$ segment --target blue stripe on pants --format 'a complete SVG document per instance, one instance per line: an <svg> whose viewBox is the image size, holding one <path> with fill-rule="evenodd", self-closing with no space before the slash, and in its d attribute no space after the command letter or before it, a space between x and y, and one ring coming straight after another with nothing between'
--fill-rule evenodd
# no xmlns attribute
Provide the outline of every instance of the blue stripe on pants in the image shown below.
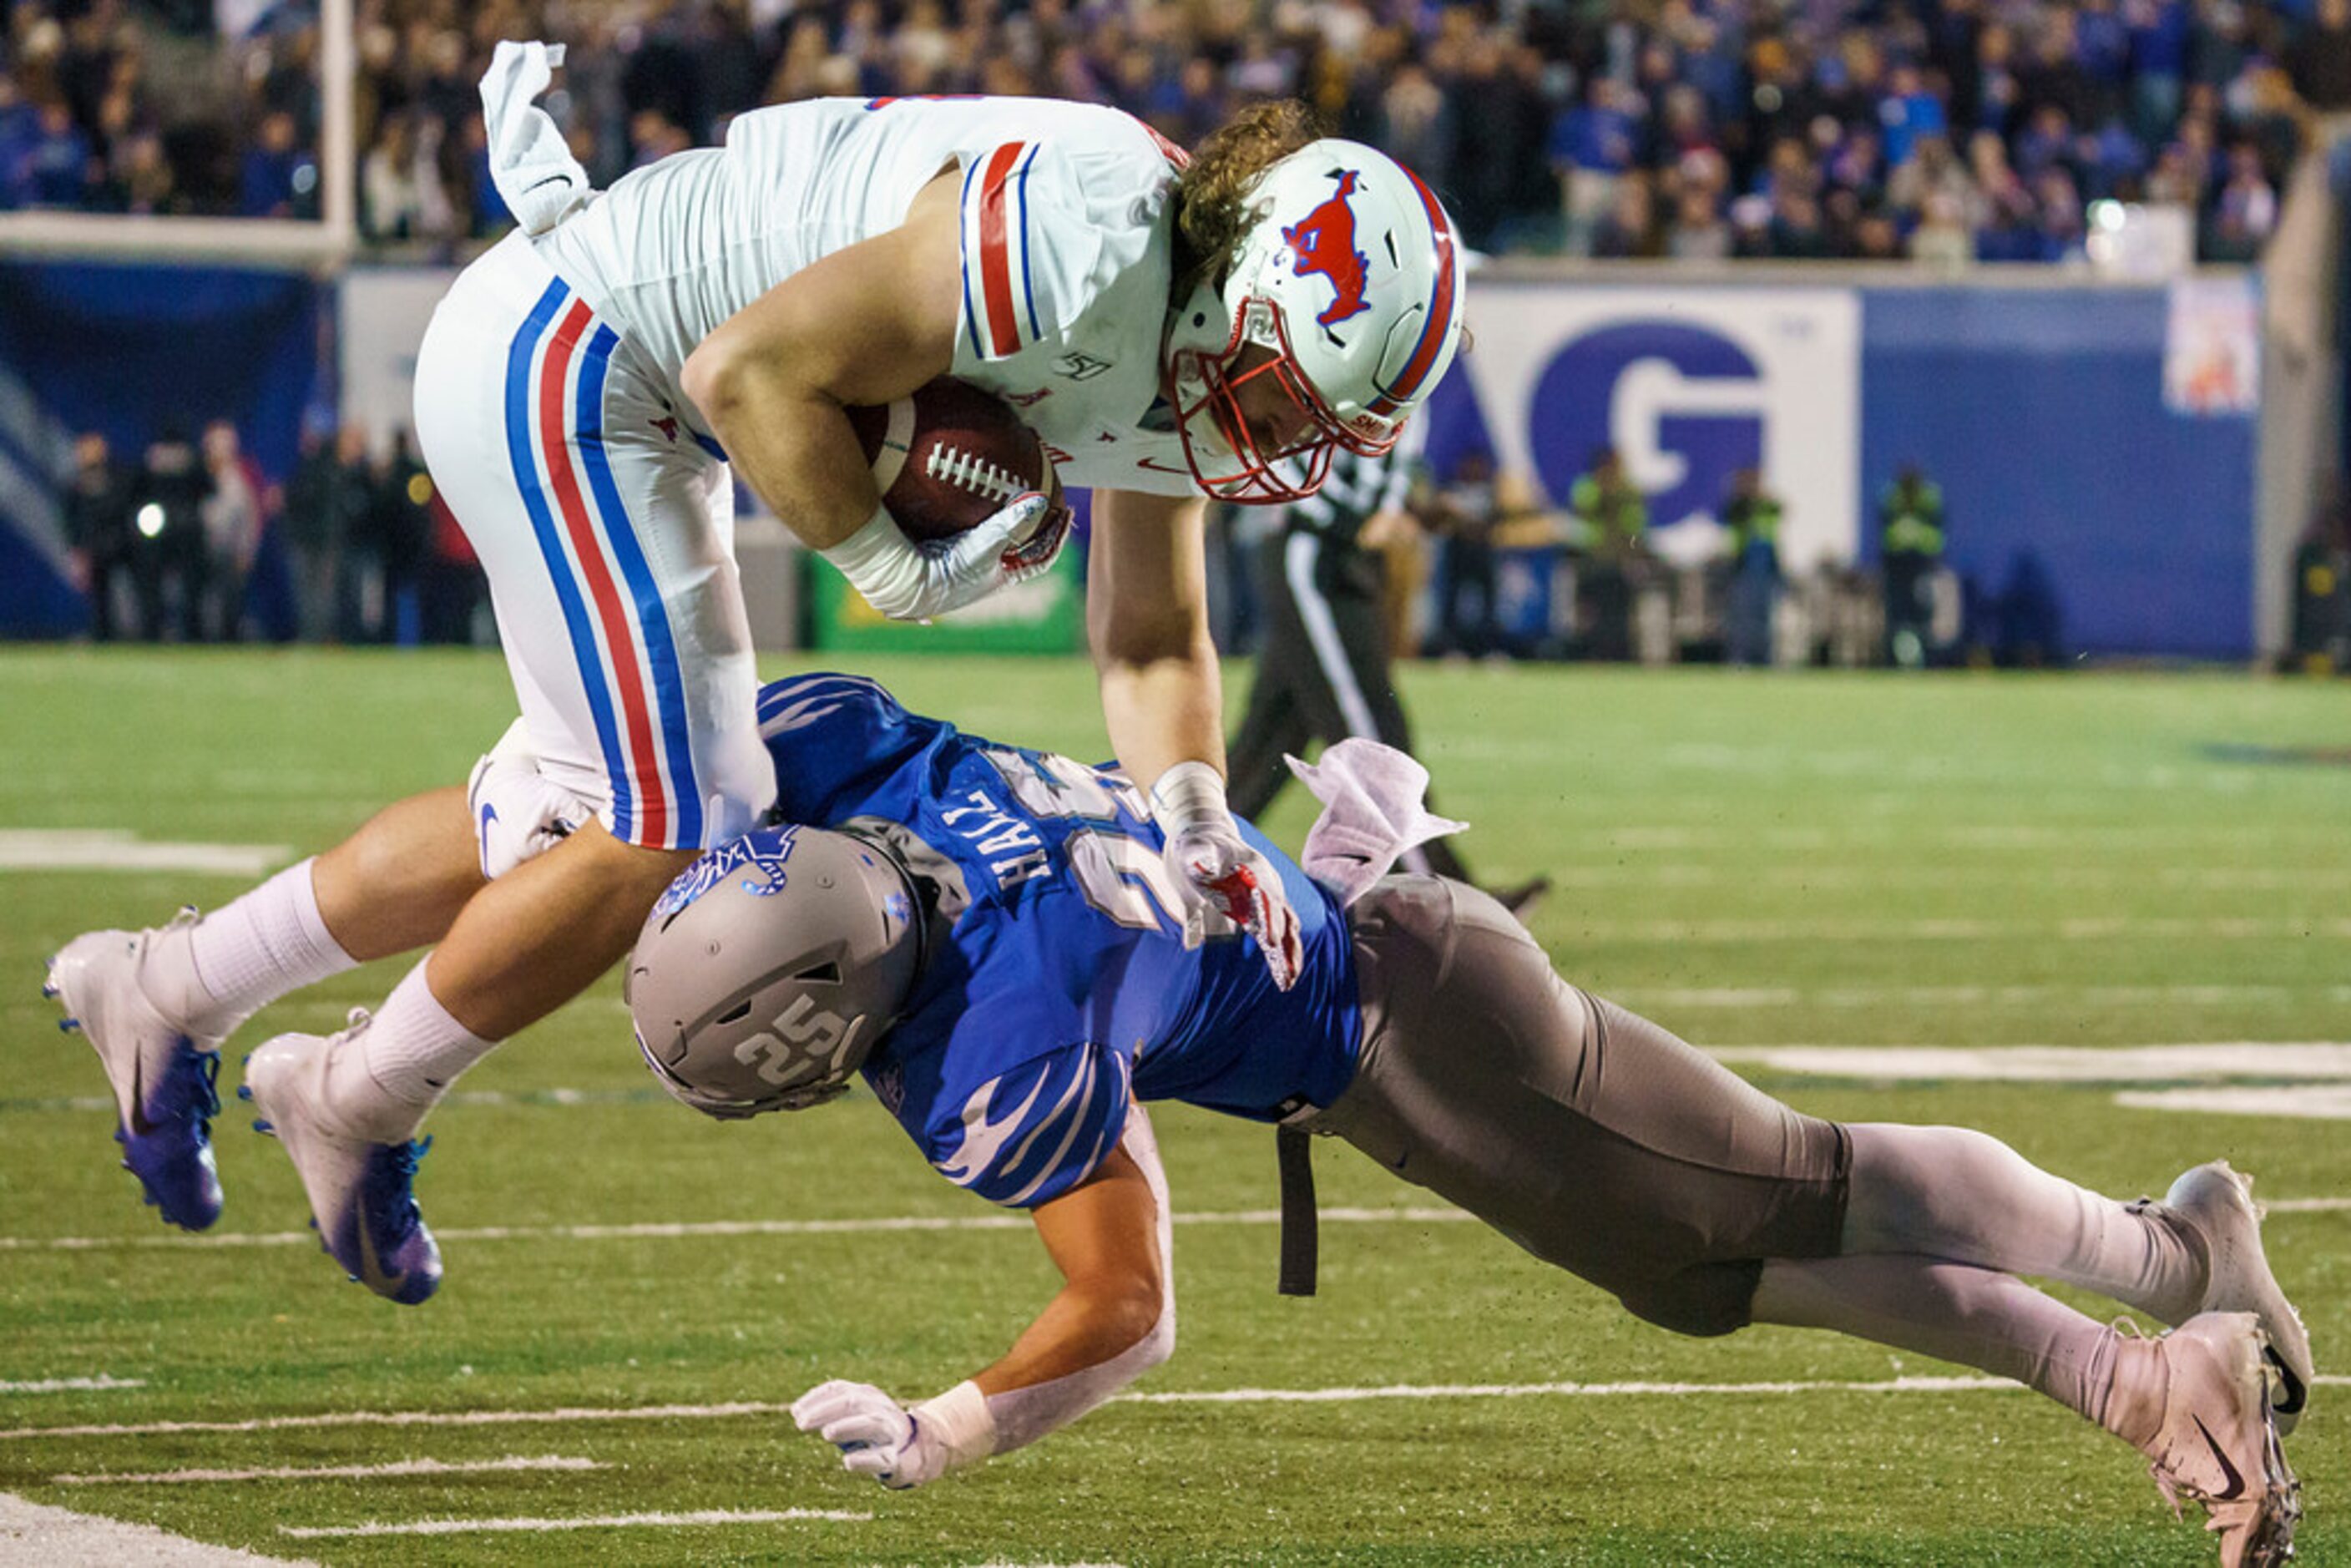
<svg viewBox="0 0 2351 1568"><path fill-rule="evenodd" d="M601 324L589 343L577 386L574 428L599 518L635 607L648 656L672 784L674 824L668 847L700 848L703 835L703 801L694 769L684 681L662 595L647 563L614 479L601 429L603 391L618 335Z"/></svg>
<svg viewBox="0 0 2351 1568"><path fill-rule="evenodd" d="M615 793L613 833L627 840L632 805L627 794L622 753L596 637L537 470L532 438L533 366L537 347L570 291L559 278L550 283L510 346L506 389L506 423L508 449L515 477L559 603Z"/></svg>

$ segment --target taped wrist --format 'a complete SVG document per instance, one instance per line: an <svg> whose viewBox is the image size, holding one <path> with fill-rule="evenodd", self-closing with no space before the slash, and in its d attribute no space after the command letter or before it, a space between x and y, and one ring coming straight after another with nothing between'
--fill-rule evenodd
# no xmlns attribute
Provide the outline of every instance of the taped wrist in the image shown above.
<svg viewBox="0 0 2351 1568"><path fill-rule="evenodd" d="M997 1430L986 1396L975 1382L967 1380L934 1398L913 1407L910 1414L941 1456L943 1472L982 1461L996 1451Z"/></svg>
<svg viewBox="0 0 2351 1568"><path fill-rule="evenodd" d="M1231 821L1225 779L1206 761L1192 760L1176 764L1165 770L1151 787L1150 799L1155 821L1170 839L1186 829Z"/></svg>
<svg viewBox="0 0 2351 1568"><path fill-rule="evenodd" d="M886 615L899 615L914 606L926 563L885 507L879 506L868 522L842 540L820 551L876 610Z"/></svg>

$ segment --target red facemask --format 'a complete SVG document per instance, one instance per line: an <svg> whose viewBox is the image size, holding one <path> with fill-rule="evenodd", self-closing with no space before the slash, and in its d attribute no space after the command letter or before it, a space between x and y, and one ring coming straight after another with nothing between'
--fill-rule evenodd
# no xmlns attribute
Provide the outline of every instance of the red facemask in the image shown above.
<svg viewBox="0 0 2351 1568"><path fill-rule="evenodd" d="M1175 354L1172 367L1177 426L1192 476L1211 497L1245 505L1280 504L1303 499L1321 488L1337 449L1374 456L1392 448L1400 431L1395 427L1376 436L1342 423L1300 368L1290 348L1280 313L1270 301L1250 298L1237 314L1233 333L1223 350L1186 350ZM1253 346L1265 353L1238 371L1235 366ZM1280 434L1262 443L1258 434L1270 424ZM1247 411L1252 404L1260 411L1254 423Z"/></svg>

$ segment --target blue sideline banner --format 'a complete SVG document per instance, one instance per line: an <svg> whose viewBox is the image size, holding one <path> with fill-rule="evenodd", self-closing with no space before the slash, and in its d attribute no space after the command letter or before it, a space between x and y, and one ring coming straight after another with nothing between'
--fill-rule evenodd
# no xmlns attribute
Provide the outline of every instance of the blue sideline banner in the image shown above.
<svg viewBox="0 0 2351 1568"><path fill-rule="evenodd" d="M236 423L244 447L272 479L283 480L295 464L304 416L318 393L322 356L320 287L302 274L233 268L81 263L0 263L0 375L16 415L0 433L0 458L11 481L0 493L0 635L70 635L86 624L82 598L63 578L45 537L63 476L58 438L91 429L105 434L118 462L135 465L150 443L170 429L193 438L209 420L226 418Z"/></svg>

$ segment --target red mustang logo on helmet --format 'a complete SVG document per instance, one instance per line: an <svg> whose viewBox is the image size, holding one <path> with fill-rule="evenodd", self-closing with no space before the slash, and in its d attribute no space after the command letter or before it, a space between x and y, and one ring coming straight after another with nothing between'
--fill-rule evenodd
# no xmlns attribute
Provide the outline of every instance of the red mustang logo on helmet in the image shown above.
<svg viewBox="0 0 2351 1568"><path fill-rule="evenodd" d="M1356 217L1347 201L1360 183L1355 170L1339 172L1335 193L1315 206L1299 224L1283 227L1283 240L1295 253L1293 274L1301 277L1321 274L1333 285L1334 300L1314 319L1326 329L1367 308L1367 260L1355 246Z"/></svg>

